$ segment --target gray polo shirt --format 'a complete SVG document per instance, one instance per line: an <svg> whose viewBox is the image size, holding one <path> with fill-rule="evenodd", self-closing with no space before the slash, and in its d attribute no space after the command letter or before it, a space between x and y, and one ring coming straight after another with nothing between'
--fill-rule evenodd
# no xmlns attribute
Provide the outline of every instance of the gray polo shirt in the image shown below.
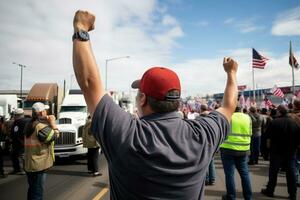
<svg viewBox="0 0 300 200"><path fill-rule="evenodd" d="M111 200L139 200L143 199L160 200L168 199L185 200L194 200L203 199L204 193L204 182L208 166L213 155L225 138L230 127L228 122L224 116L218 112L212 112L206 117L199 118L198 120L182 120L176 112L157 114L153 114L137 119L130 114L124 111L117 105L113 101L108 95L105 95L99 103L94 113L92 125L92 132L101 145L108 162L109 169Z"/></svg>

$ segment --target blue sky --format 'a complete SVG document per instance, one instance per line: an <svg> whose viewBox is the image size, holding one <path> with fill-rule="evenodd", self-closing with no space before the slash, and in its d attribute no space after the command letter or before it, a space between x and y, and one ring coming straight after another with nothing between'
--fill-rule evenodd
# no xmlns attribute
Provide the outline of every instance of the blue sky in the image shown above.
<svg viewBox="0 0 300 200"><path fill-rule="evenodd" d="M25 89L30 89L35 82L56 82L62 86L63 80L67 80L67 86L76 87L72 66L72 44L71 39L73 32L72 22L75 11L79 9L88 10L96 15L96 29L90 33L93 49L103 81L105 80L105 59L130 55L130 59L113 60L108 63L108 86L109 90L129 92L131 81L141 77L144 71L152 66L166 66L177 72L181 80L183 96L192 95L203 95L222 92L224 88L226 77L222 67L223 56L231 56L239 62L238 85L247 85L248 89L252 89L251 47L255 48L263 55L270 59L265 70L255 70L255 81L258 88L291 85L291 69L288 64L289 41L292 40L295 54L300 62L300 2L296 0L254 0L250 1L218 0L211 1L173 0L109 0L66 0L62 1L58 0L35 1L31 0L0 1L0 89L18 89L20 84L20 69L11 62L17 62L28 66L24 71L23 84ZM296 84L300 84L300 70L295 72Z"/></svg>
<svg viewBox="0 0 300 200"><path fill-rule="evenodd" d="M272 35L271 30L273 23L280 13L298 6L300 6L300 2L295 0L284 0L274 1L270 0L258 1L260 0L246 1L223 0L217 1L194 1L188 0L175 4L170 4L170 14L175 16L181 25L185 35L179 39L180 48L174 50L174 54L179 55L179 59L190 59L194 57L209 57L220 54L221 50L228 49L249 48L253 47L262 50L271 51L276 55L282 54L288 50L288 41L291 40L295 43L299 43L300 39L298 35L294 36L282 36L280 37ZM247 32L242 32L251 26L254 30ZM231 23L225 23L226 20L231 21ZM251 52L248 53L251 57Z"/></svg>

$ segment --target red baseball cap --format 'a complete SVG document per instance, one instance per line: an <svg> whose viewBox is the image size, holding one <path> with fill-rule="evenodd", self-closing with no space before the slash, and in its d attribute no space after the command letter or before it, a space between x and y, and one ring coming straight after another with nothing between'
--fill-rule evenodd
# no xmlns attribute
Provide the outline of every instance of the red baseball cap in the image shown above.
<svg viewBox="0 0 300 200"><path fill-rule="evenodd" d="M143 74L142 79L134 81L131 86L132 88L136 89L140 89L141 92L145 93L146 96L149 96L154 98L157 100L176 100L180 99L181 88L180 81L176 73L173 71L167 68L163 67L153 67L149 69ZM168 96L167 93L172 90L178 90L180 95Z"/></svg>

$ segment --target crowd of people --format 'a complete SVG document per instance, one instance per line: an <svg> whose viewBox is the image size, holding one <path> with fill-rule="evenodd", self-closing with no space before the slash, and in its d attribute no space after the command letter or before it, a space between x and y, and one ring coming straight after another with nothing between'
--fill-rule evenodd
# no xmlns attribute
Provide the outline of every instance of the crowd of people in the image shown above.
<svg viewBox="0 0 300 200"><path fill-rule="evenodd" d="M290 195L290 199L296 199L296 186L300 187L300 178L299 174L300 170L300 134L299 130L300 118L300 99L294 98L292 103L288 105L283 105L275 106L269 109L265 108L258 108L254 106L247 107L237 106L236 110L231 119L231 131L221 146L220 150L226 181L227 194L222 199L235 199L234 176L234 169L236 168L240 174L243 188L243 194L245 199L251 199L252 194L250 177L248 165L255 165L259 164L259 158L270 162L269 175L269 181L267 187L260 192L269 197L274 197L274 192L277 180L277 175L279 171L286 172L288 192ZM180 116L185 119L199 119L215 109L202 102L198 109L187 110L184 106L178 111ZM207 178L204 185L214 185L215 179L214 159L212 159L207 172ZM217 109L220 105L215 104Z"/></svg>
<svg viewBox="0 0 300 200"><path fill-rule="evenodd" d="M286 171L289 198L295 200L297 192L297 174L299 177L299 167L296 171L297 162L296 157L299 146L300 122L300 99L295 99L291 112L283 105L278 106L272 117L267 111L259 110L255 107L245 110L237 106L237 77L238 63L230 57L223 58L223 67L227 79L222 103L217 104L214 110L210 110L206 104L201 106L201 113L194 112L190 113L178 112L181 101L181 83L176 73L167 67L152 67L145 72L141 78L133 82L131 87L137 90L136 103L138 118L121 109L105 91L92 49L89 34L95 27L95 16L87 11L77 11L74 16L73 25L74 30L73 41L73 66L77 81L84 95L92 121L84 128L90 131L85 137L93 136L95 140L85 146L89 148L90 156L88 170L93 173L98 173L98 166L93 164L93 158L100 145L108 164L110 183L110 198L114 200L121 199L135 200L146 199L160 199L193 200L204 199L204 185L213 185L216 181L213 158L220 151L226 182L226 194L222 196L223 200L236 199L234 177L234 170L237 169L241 177L244 199L253 199L248 165L258 165L260 154L270 162L268 187L262 189L262 194L273 197L279 169ZM46 116L46 105L39 103L33 106L33 117L24 127L24 171L26 172L29 186L27 199L42 199L46 172L53 164L54 160L53 149L53 142L59 135L54 116ZM22 153L15 151L16 158L22 157ZM22 171L15 163L15 172ZM19 132L15 129L11 131Z"/></svg>
<svg viewBox="0 0 300 200"><path fill-rule="evenodd" d="M32 117L24 117L24 112L22 108L15 109L11 115L11 119L5 121L3 117L1 118L0 129L1 142L0 155L0 172L1 178L6 178L7 175L4 171L3 160L4 154L10 152L13 170L7 174L14 174L25 175L27 176L28 187L27 198L28 200L36 199L42 199L47 170L52 167L55 159L54 152L54 142L59 136L59 132L56 125L55 117L52 115L47 115L47 110L50 107L40 102L35 102L32 107Z"/></svg>

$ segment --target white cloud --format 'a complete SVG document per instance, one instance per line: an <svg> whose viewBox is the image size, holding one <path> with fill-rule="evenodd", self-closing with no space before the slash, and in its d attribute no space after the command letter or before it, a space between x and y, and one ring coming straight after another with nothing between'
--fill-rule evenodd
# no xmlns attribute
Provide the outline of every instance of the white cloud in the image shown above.
<svg viewBox="0 0 300 200"><path fill-rule="evenodd" d="M208 58L195 58L177 63L172 63L172 51L179 46L177 40L185 35L175 16L169 15L167 5L161 5L156 0L130 2L125 0L119 1L95 1L91 0L79 3L79 1L65 0L63 7L60 0L48 1L29 1L16 0L12 1L0 1L0 18L2 23L0 29L0 89L18 89L20 84L20 68L12 63L17 62L28 66L24 71L23 84L25 89L30 89L35 82L56 82L62 86L63 79L67 80L68 86L73 73L72 62L72 44L71 37L73 33L72 21L74 13L77 9L90 10L96 15L96 29L90 33L94 54L97 60L99 68L102 73L102 78L105 82L105 59L129 55L130 59L121 59L108 62L108 89L120 91L128 91L132 81L140 77L146 69L152 66L168 66L177 71L181 79L184 95L223 92L225 86L226 76L223 70L222 61L224 55L232 56L239 61L240 68L238 74L239 84L252 85L251 56L251 49L224 50L214 57ZM259 51L270 59L268 65L265 70L255 70L256 81L259 87L272 87L274 83L280 86L289 85L291 81L291 74L287 59L287 53L283 55L273 55L272 52ZM300 77L300 70L295 72L295 77ZM232 20L231 25L237 24L237 20ZM300 52L295 52L297 59ZM296 83L300 84L300 80L296 79Z"/></svg>
<svg viewBox="0 0 300 200"><path fill-rule="evenodd" d="M178 25L178 24L177 20L173 17L169 15L165 15L162 20L162 24L165 25Z"/></svg>
<svg viewBox="0 0 300 200"><path fill-rule="evenodd" d="M300 35L300 6L284 12L280 14L274 22L272 27L271 32L274 35L281 36L285 36Z"/></svg>
<svg viewBox="0 0 300 200"><path fill-rule="evenodd" d="M260 31L266 28L262 25L258 25L258 17L249 17L251 18L240 20L238 20L234 18L229 18L224 21L224 24L231 25L237 29L242 33L248 33L253 32Z"/></svg>
<svg viewBox="0 0 300 200"><path fill-rule="evenodd" d="M75 11L79 9L89 10L96 15L96 28L90 34L95 56L101 72L105 75L105 60L109 58L129 55L131 59L122 59L108 62L108 84L110 89L127 91L132 80L138 78L150 66L168 63L171 52L177 46L176 39L184 35L180 25L174 17L167 13L167 6L159 3L155 0L142 1L136 0L130 2L125 0L99 1L80 1L65 0L63 6L60 0L42 2L38 1L28 1L16 0L6 2L0 1L0 17L2 24L0 28L0 71L0 89L18 89L20 82L20 69L11 62L16 62L29 66L24 70L23 89L30 89L35 82L56 82L62 86L64 78L69 83L73 73L72 62L72 44L71 37L73 33L72 21Z"/></svg>
<svg viewBox="0 0 300 200"><path fill-rule="evenodd" d="M239 85L247 85L247 89L252 89L252 51L249 47L244 49L224 50L219 52L221 53L214 58L204 59L197 59L189 60L183 63L177 64L174 66L174 70L179 74L181 80L183 91L183 95L195 94L199 94L203 95L216 93L224 91L226 80L226 75L222 66L223 56L229 56L233 58L238 62L239 66L237 77ZM255 84L260 88L272 88L275 84L279 86L290 86L292 78L291 75L291 68L288 63L288 54L279 55L275 55L271 52L259 50L261 54L269 58L269 60L265 69L255 69ZM300 70L295 71L295 77L300 77ZM296 79L296 84L300 84L300 79ZM300 52L296 52L295 55L300 55Z"/></svg>
<svg viewBox="0 0 300 200"><path fill-rule="evenodd" d="M230 24L234 22L235 20L235 18L229 18L225 20L224 23L225 24Z"/></svg>

